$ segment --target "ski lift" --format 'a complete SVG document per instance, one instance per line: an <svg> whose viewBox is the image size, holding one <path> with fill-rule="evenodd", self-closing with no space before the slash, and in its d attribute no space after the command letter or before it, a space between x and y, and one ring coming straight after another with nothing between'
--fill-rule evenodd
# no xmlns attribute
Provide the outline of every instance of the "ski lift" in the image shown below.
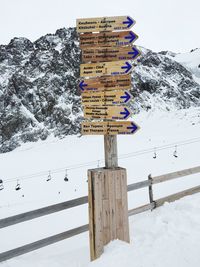
<svg viewBox="0 0 200 267"><path fill-rule="evenodd" d="M4 180L0 179L0 190L3 190L4 188L3 181Z"/></svg>
<svg viewBox="0 0 200 267"><path fill-rule="evenodd" d="M176 159L178 157L177 152L177 146L175 146L175 149L173 155Z"/></svg>
<svg viewBox="0 0 200 267"><path fill-rule="evenodd" d="M52 179L51 174L50 170L48 176L46 180L47 182L51 180Z"/></svg>
<svg viewBox="0 0 200 267"><path fill-rule="evenodd" d="M67 168L66 170L65 177L64 176L64 181L67 182L69 181L67 172Z"/></svg>
<svg viewBox="0 0 200 267"><path fill-rule="evenodd" d="M17 184L15 188L16 191L19 191L21 188L19 181L17 179Z"/></svg>
<svg viewBox="0 0 200 267"><path fill-rule="evenodd" d="M157 148L154 148L154 152L153 159L156 159L157 158L156 149Z"/></svg>

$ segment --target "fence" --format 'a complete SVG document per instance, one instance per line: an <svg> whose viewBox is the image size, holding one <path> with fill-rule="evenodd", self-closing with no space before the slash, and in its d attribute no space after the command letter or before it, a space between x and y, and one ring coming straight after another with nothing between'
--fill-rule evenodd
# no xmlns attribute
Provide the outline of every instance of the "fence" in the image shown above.
<svg viewBox="0 0 200 267"><path fill-rule="evenodd" d="M185 196L191 195L200 192L200 186L197 186L156 200L154 200L153 195L153 185L174 179L198 173L200 173L200 166L192 168L170 173L159 176L153 177L149 175L147 180L132 184L127 186L127 190L128 192L146 187L148 187L149 197L150 203L133 209L129 210L129 216L131 216L148 210L152 210L162 205L166 202L171 202L179 199ZM86 204L88 203L88 197L84 196L79 198L46 207L17 215L6 218L0 220L0 229L23 222L34 219L57 212L71 208ZM57 242L71 237L87 231L89 226L88 224L54 235L40 240L5 252L0 253L0 262L10 259L49 245Z"/></svg>

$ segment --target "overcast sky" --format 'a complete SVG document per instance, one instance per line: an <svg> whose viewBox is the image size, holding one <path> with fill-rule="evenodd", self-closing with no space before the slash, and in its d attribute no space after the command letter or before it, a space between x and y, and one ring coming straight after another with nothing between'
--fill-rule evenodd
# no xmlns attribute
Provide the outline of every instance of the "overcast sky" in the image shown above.
<svg viewBox="0 0 200 267"><path fill-rule="evenodd" d="M200 0L97 0L7 0L0 0L0 44L8 44L11 38L16 37L26 37L33 41L47 33L53 33L59 28L75 26L76 18L93 17L111 16L128 15L135 19L138 23L131 29L139 35L139 39L137 40L137 44L156 51L167 50L178 52L185 52L200 46Z"/></svg>

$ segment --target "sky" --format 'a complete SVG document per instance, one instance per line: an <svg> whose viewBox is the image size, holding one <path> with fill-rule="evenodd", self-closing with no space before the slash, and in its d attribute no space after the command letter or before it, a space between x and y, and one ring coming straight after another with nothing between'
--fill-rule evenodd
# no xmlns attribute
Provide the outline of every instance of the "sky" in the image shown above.
<svg viewBox="0 0 200 267"><path fill-rule="evenodd" d="M54 33L57 29L65 27L75 27L77 18L101 17L108 16L130 16L135 19L137 24L131 29L140 36L136 44L156 51L169 50L176 52L187 52L196 47L200 47L200 36L199 32L200 22L200 0L147 0L94 0L0 0L0 7L1 11L0 20L0 44L8 44L13 37L25 37L33 41L48 33Z"/></svg>

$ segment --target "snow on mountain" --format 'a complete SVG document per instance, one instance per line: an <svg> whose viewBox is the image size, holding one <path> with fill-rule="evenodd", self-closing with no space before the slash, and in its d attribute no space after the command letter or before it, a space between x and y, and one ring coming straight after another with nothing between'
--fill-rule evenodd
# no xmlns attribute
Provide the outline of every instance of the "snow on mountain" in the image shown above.
<svg viewBox="0 0 200 267"><path fill-rule="evenodd" d="M15 38L11 40L9 44L0 46L0 152L6 152L12 150L24 142L43 140L52 134L61 138L67 135L72 135L80 132L80 123L82 119L82 110L80 100L80 92L78 87L80 56L80 50L78 46L78 37L74 28L63 29L56 30L56 34L48 34L40 38L33 43L25 38ZM177 55L171 52L163 52L157 53L142 47L142 56L137 61L133 63L135 67L132 76L132 87L131 92L135 98L130 105L135 114L143 110L157 109L166 111L199 106L200 92L200 86L194 73L195 67L191 69L181 58L181 55ZM194 50L188 57L196 58L199 50Z"/></svg>
<svg viewBox="0 0 200 267"><path fill-rule="evenodd" d="M187 53L177 54L174 58L175 60L184 66L193 74L194 80L196 80L199 84L200 82L200 49L198 48L196 48Z"/></svg>

